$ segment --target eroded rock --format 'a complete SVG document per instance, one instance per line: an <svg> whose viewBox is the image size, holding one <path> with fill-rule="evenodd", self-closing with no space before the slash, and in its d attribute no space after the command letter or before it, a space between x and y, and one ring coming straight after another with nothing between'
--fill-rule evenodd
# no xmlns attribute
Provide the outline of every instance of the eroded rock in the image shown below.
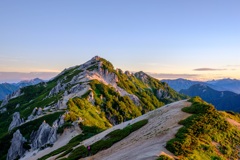
<svg viewBox="0 0 240 160"><path fill-rule="evenodd" d="M19 112L15 112L13 115L11 124L10 125L8 130L10 131L14 128L22 124L23 122L24 124L24 120L22 118L21 120L20 113Z"/></svg>

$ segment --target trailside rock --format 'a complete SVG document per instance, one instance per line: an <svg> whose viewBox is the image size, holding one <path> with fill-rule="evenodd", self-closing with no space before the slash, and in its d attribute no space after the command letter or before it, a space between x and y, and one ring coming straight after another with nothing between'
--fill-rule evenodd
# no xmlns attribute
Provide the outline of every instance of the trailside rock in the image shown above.
<svg viewBox="0 0 240 160"><path fill-rule="evenodd" d="M24 142L26 142L26 140L22 135L18 129L13 135L12 142L11 140L11 145L8 151L7 158L7 160L11 160L18 159L25 153L25 149L23 147Z"/></svg>
<svg viewBox="0 0 240 160"><path fill-rule="evenodd" d="M13 115L12 121L10 125L8 130L10 131L14 128L18 126L23 123L24 123L24 120L20 118L20 116L19 112L15 112Z"/></svg>

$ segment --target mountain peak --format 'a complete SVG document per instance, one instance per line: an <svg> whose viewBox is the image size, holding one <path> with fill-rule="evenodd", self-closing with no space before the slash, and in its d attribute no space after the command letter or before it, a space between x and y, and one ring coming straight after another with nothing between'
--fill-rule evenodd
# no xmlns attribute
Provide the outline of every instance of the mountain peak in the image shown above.
<svg viewBox="0 0 240 160"><path fill-rule="evenodd" d="M95 56L90 60L94 60L97 61L101 59L101 57L97 55Z"/></svg>

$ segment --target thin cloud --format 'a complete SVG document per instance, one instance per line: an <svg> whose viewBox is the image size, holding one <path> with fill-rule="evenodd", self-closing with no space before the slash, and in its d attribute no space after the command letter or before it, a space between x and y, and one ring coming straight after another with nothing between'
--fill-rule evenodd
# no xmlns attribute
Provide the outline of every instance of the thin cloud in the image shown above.
<svg viewBox="0 0 240 160"><path fill-rule="evenodd" d="M198 69L194 69L194 71L219 71L228 70L226 69L222 68L224 69L214 68L196 68Z"/></svg>
<svg viewBox="0 0 240 160"><path fill-rule="evenodd" d="M240 65L227 65L227 67L240 67Z"/></svg>
<svg viewBox="0 0 240 160"><path fill-rule="evenodd" d="M175 79L180 78L191 79L195 79L199 77L201 75L195 74L174 74L168 73L170 74L166 73L153 73L150 72L146 73L153 77L159 79Z"/></svg>

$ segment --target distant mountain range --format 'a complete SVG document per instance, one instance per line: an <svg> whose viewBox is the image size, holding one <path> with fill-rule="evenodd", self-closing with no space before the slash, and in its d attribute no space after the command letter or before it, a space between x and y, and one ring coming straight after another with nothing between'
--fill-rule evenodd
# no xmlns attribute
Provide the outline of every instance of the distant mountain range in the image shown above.
<svg viewBox="0 0 240 160"><path fill-rule="evenodd" d="M235 93L240 94L240 80L232 79L227 78L229 79L224 79L208 81L204 82L198 81L193 81L184 79L166 80L162 80L160 81L168 83L170 87L179 92L179 91L183 89L187 89L193 85L198 84L204 84L214 89L214 90L221 91L230 91Z"/></svg>
<svg viewBox="0 0 240 160"><path fill-rule="evenodd" d="M207 85L203 84L196 84L187 89L183 89L179 91L181 93L192 97L197 96L201 97L204 100L214 105L219 110L224 110L229 111L240 112L240 95L233 92L227 91L218 91L213 89Z"/></svg>
<svg viewBox="0 0 240 160"><path fill-rule="evenodd" d="M7 95L11 94L20 88L28 86L37 84L42 82L44 81L38 78L36 78L32 80L27 80L21 81L17 83L4 83L0 84L0 100L3 100Z"/></svg>

